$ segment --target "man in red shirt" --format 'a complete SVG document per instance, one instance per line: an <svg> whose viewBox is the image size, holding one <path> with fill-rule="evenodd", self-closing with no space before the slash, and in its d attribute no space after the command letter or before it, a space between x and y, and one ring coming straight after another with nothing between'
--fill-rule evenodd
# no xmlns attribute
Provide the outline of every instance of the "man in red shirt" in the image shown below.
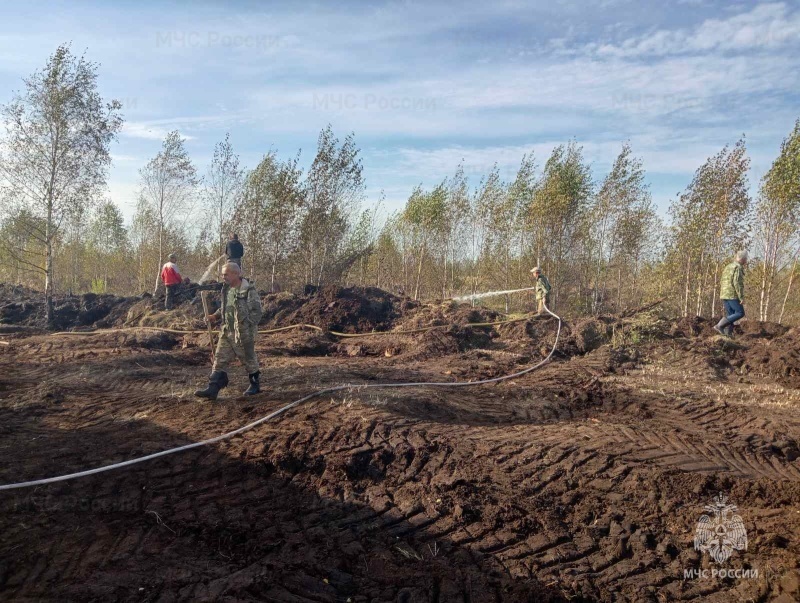
<svg viewBox="0 0 800 603"><path fill-rule="evenodd" d="M165 307L168 311L172 309L174 300L178 289L182 281L182 277L176 264L175 265L176 258L175 254L168 255L168 262L163 265L161 272L161 278L165 286L166 291L165 302Z"/></svg>

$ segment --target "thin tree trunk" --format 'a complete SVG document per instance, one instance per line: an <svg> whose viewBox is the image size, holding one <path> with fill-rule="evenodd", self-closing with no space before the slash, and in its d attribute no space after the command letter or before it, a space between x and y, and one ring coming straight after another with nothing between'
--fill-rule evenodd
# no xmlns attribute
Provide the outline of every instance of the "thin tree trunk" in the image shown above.
<svg viewBox="0 0 800 603"><path fill-rule="evenodd" d="M273 254L270 281L270 292L273 293L275 292L275 284L276 268L279 254L280 244L280 240L276 240L276 242Z"/></svg>
<svg viewBox="0 0 800 603"><path fill-rule="evenodd" d="M777 267L778 257L778 243L776 239L772 249L770 264L771 264L770 273L770 277L767 283L767 288L764 306L764 309L762 321L766 321L768 319L770 304L771 306L771 295L775 282L775 278L778 271Z"/></svg>
<svg viewBox="0 0 800 603"><path fill-rule="evenodd" d="M765 321L765 302L767 283L769 267L769 263L766 257L765 260L762 273L760 296L759 315L761 321ZM769 256L769 252L765 255Z"/></svg>
<svg viewBox="0 0 800 603"><path fill-rule="evenodd" d="M52 325L54 316L52 296L53 280L52 242L53 231L52 222L52 201L48 201L47 219L45 235L46 248L45 267L45 290L46 312L46 318L48 325Z"/></svg>
<svg viewBox="0 0 800 603"><path fill-rule="evenodd" d="M452 252L451 271L451 281L450 294L453 295L455 291L455 270L456 254L455 233L453 236Z"/></svg>
<svg viewBox="0 0 800 603"><path fill-rule="evenodd" d="M712 301L710 307L710 315L712 318L715 314L714 309L716 302L716 297L718 286L719 262L715 262L715 268L713 285L712 294Z"/></svg>
<svg viewBox="0 0 800 603"><path fill-rule="evenodd" d="M703 272L702 277L698 282L697 296L696 309L696 315L701 317L702 301L702 294L705 289L706 280L707 274L707 270L703 269L704 261L704 250L701 254L700 263L700 268Z"/></svg>
<svg viewBox="0 0 800 603"><path fill-rule="evenodd" d="M782 324L782 322L787 302L791 289L795 273L798 257L796 254L793 263L789 281L786 293L783 301L781 310L778 321L779 324Z"/></svg>
<svg viewBox="0 0 800 603"><path fill-rule="evenodd" d="M684 317L689 317L688 308L690 292L690 274L691 258L691 254L687 254L687 262L685 274L686 274L685 285L684 312Z"/></svg>
<svg viewBox="0 0 800 603"><path fill-rule="evenodd" d="M323 272L326 259L327 249L327 245L323 245L322 253L319 259L319 265L317 269L317 273L316 282L317 287L321 287ZM312 274L312 279L314 278Z"/></svg>
<svg viewBox="0 0 800 603"><path fill-rule="evenodd" d="M159 284L161 268L163 264L163 214L159 219L159 256L158 265L156 273L155 284L153 294L154 295L157 293Z"/></svg>
<svg viewBox="0 0 800 603"><path fill-rule="evenodd" d="M760 320L764 321L768 320L769 310L771 303L771 295L773 288L774 278L768 282L765 302L763 316Z"/></svg>
<svg viewBox="0 0 800 603"><path fill-rule="evenodd" d="M418 264L417 272L415 289L414 298L415 301L419 299L419 292L422 266L424 258L425 250L425 244L423 244L420 252L420 256Z"/></svg>

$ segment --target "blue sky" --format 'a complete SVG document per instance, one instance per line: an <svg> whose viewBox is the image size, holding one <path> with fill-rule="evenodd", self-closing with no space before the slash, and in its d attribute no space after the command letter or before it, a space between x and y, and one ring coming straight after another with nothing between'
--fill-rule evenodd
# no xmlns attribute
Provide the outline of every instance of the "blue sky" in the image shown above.
<svg viewBox="0 0 800 603"><path fill-rule="evenodd" d="M287 158L301 149L304 166L312 160L319 131L330 122L340 139L352 130L362 150L369 202L385 191L388 209L400 208L416 184L430 187L452 174L461 160L474 186L496 161L504 178L512 179L524 153L533 151L540 167L555 145L576 138L600 181L626 139L644 162L654 199L663 213L706 158L745 133L752 162L751 184L766 171L800 112L800 5L796 2L761 2L616 0L541 2L510 0L491 2L171 2L0 2L0 103L7 102L24 77L43 65L59 43L67 42L99 64L101 94L123 101L126 125L113 149L114 161L109 180L110 196L129 218L135 203L139 169L156 153L167 131L177 128L187 139L187 148L204 174L216 144L228 132L246 167L253 167L270 148Z"/></svg>

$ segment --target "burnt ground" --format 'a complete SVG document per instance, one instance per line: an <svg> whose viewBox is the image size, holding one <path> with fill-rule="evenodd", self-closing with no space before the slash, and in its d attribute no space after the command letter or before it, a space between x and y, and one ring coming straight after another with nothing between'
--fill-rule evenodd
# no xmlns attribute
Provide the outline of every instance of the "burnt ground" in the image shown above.
<svg viewBox="0 0 800 603"><path fill-rule="evenodd" d="M800 598L799 544L800 520L800 329L746 322L732 343L715 336L704 320L670 320L649 312L626 317L603 317L566 323L552 364L514 380L471 388L356 389L316 399L232 440L107 473L31 489L0 492L0 597L4 600L243 601L747 601L793 601ZM421 305L375 290L325 290L314 296L266 295L264 329L300 321L343 332L442 326L430 332L346 339L309 331L288 331L259 338L264 394L245 399L246 375L238 368L217 404L199 401L191 395L209 374L207 336L99 329L89 335L52 334L4 320L0 348L0 483L34 479L111 463L214 436L245 424L321 387L350 383L473 380L511 373L539 361L552 345L556 321L540 318L492 327L469 327L466 323L503 319L491 311L445 305ZM747 530L748 545L722 566L693 549L694 528L706 505L721 492L737 505ZM107 312L108 326L201 327L198 303L190 301L171 313L158 312L147 298ZM686 569L757 569L758 578L683 578Z"/></svg>

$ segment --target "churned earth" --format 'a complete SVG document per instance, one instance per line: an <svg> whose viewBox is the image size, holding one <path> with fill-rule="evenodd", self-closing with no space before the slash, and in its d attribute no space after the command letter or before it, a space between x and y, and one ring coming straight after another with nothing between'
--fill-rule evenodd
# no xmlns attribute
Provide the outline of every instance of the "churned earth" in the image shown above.
<svg viewBox="0 0 800 603"><path fill-rule="evenodd" d="M474 387L353 388L315 398L233 439L105 473L44 486L0 492L0 596L1 600L239 601L756 601L794 601L800 598L800 417L800 329L747 321L732 342L715 336L706 320L664 319L655 309L565 322L551 363L514 379ZM556 340L557 320L539 317L496 324L509 318L488 310L448 304L420 304L377 289L324 289L308 296L264 295L263 331L304 322L309 327L261 335L262 395L241 397L248 383L240 367L215 404L191 396L209 374L209 349L198 295L191 293L175 311L160 312L157 299L96 297L56 300L68 313L50 330L41 329L42 306L30 292L5 287L0 294L0 484L37 479L105 465L216 436L257 419L317 389L348 383L473 381L510 374L542 361ZM736 506L747 532L747 546L721 565L694 548L695 526L720 493ZM149 331L139 327L158 327L194 333ZM372 331L390 332L367 337L342 336Z"/></svg>

